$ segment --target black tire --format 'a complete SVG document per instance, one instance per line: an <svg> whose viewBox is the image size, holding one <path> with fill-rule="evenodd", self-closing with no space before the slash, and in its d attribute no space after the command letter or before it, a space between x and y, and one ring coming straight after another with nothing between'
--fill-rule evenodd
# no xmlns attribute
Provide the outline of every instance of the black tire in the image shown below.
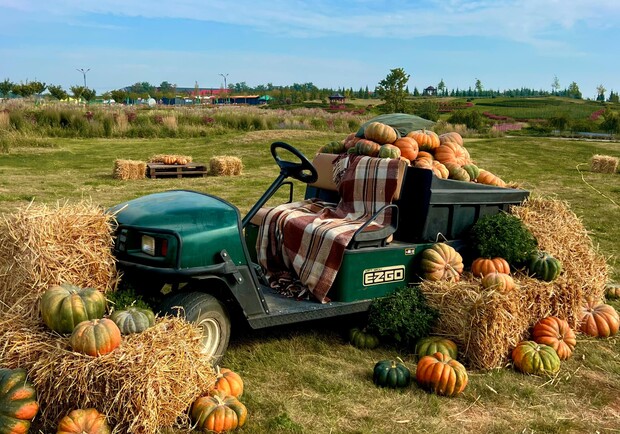
<svg viewBox="0 0 620 434"><path fill-rule="evenodd" d="M218 364L224 355L229 343L231 331L231 326L228 313L224 305L216 298L212 295L200 292L183 293L173 294L164 301L162 305L162 312L170 314L174 316L179 315L187 320L200 326L203 331L202 349L205 356L210 357L214 366Z"/></svg>

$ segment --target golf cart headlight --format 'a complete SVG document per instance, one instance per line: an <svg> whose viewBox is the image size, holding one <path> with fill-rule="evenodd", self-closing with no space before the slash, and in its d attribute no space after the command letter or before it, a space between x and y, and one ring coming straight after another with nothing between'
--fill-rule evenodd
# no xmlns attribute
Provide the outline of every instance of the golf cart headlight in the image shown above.
<svg viewBox="0 0 620 434"><path fill-rule="evenodd" d="M155 238L151 236L146 235L142 235L141 244L141 250L145 253L152 256L155 256Z"/></svg>

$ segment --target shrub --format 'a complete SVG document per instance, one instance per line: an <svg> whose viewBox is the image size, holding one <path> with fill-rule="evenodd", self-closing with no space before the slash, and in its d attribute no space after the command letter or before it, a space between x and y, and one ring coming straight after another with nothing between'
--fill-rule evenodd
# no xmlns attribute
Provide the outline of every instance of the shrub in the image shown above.
<svg viewBox="0 0 620 434"><path fill-rule="evenodd" d="M418 339L428 335L439 315L437 311L427 305L426 300L418 287L406 287L397 289L394 293L386 297L373 300L369 309L368 330L387 341L391 341L412 348Z"/></svg>

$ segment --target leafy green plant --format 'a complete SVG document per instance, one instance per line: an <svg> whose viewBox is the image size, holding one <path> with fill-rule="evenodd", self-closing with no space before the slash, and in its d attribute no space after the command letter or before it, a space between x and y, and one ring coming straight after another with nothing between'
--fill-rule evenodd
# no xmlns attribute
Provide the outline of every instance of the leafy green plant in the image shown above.
<svg viewBox="0 0 620 434"><path fill-rule="evenodd" d="M516 266L523 265L531 254L537 251L537 242L534 236L518 217L501 211L500 213L480 218L472 227L470 231L470 239L472 247L479 257L502 257L510 264Z"/></svg>
<svg viewBox="0 0 620 434"><path fill-rule="evenodd" d="M418 339L428 335L439 315L437 311L427 305L425 298L418 287L405 287L398 289L390 295L383 298L373 300L369 310L368 323L368 330L387 340L409 347L413 347Z"/></svg>
<svg viewBox="0 0 620 434"><path fill-rule="evenodd" d="M141 296L136 294L135 290L130 285L120 285L119 289L113 292L106 294L106 297L113 307L115 311L121 310L127 307L132 306L144 309L153 309Z"/></svg>

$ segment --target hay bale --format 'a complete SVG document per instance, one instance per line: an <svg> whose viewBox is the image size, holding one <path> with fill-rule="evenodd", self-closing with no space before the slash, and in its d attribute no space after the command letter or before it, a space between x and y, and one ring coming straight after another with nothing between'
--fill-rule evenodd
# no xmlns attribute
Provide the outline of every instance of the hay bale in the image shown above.
<svg viewBox="0 0 620 434"><path fill-rule="evenodd" d="M0 335L4 336L0 350L0 365L13 369L19 367L26 369L37 391L40 410L34 424L44 432L53 432L59 420L72 409L93 407L106 415L115 433L155 433L166 427L177 427L188 431L191 425L187 411L193 401L213 387L215 377L210 362L200 353L201 330L196 326L176 317L157 318L156 325L142 333L124 336L120 347L108 354L98 357L93 357L73 352L70 347L68 337L60 337L44 328L39 322L31 319L18 322L12 319L0 319Z"/></svg>
<svg viewBox="0 0 620 434"><path fill-rule="evenodd" d="M193 160L191 156L170 154L156 154L151 157L148 162L151 163L165 164L172 165L172 164L183 165L191 163Z"/></svg>
<svg viewBox="0 0 620 434"><path fill-rule="evenodd" d="M458 342L465 362L474 369L489 369L503 366L508 360L510 353L518 342L529 337L531 327L541 318L552 315L567 320L573 329L577 328L581 306L587 297L602 298L608 278L608 266L603 256L598 253L582 223L565 202L551 199L532 198L521 205L512 209L512 213L519 217L537 238L540 249L548 252L563 262L563 273L554 281L549 283L537 280L519 272L513 276L518 289L507 294L482 290L479 280L469 273L464 274L462 281L454 283L423 281L421 287L429 305L439 310L440 317L434 332Z"/></svg>
<svg viewBox="0 0 620 434"><path fill-rule="evenodd" d="M590 169L592 172L607 173L615 173L618 171L618 167L620 163L620 159L616 157L601 155L594 155L590 161Z"/></svg>
<svg viewBox="0 0 620 434"><path fill-rule="evenodd" d="M238 157L230 156L215 156L210 159L210 169L209 174L216 176L234 176L242 174L243 166L242 161Z"/></svg>
<svg viewBox="0 0 620 434"><path fill-rule="evenodd" d="M39 297L49 286L69 282L82 287L92 287L106 292L116 287L118 277L112 251L113 242L112 233L113 218L101 208L89 202L82 201L74 204L58 203L54 206L32 203L0 217L0 313L12 311L22 317L39 318Z"/></svg>
<svg viewBox="0 0 620 434"><path fill-rule="evenodd" d="M141 161L117 159L114 163L113 178L123 180L137 179L141 179L145 178L146 174L146 163Z"/></svg>

